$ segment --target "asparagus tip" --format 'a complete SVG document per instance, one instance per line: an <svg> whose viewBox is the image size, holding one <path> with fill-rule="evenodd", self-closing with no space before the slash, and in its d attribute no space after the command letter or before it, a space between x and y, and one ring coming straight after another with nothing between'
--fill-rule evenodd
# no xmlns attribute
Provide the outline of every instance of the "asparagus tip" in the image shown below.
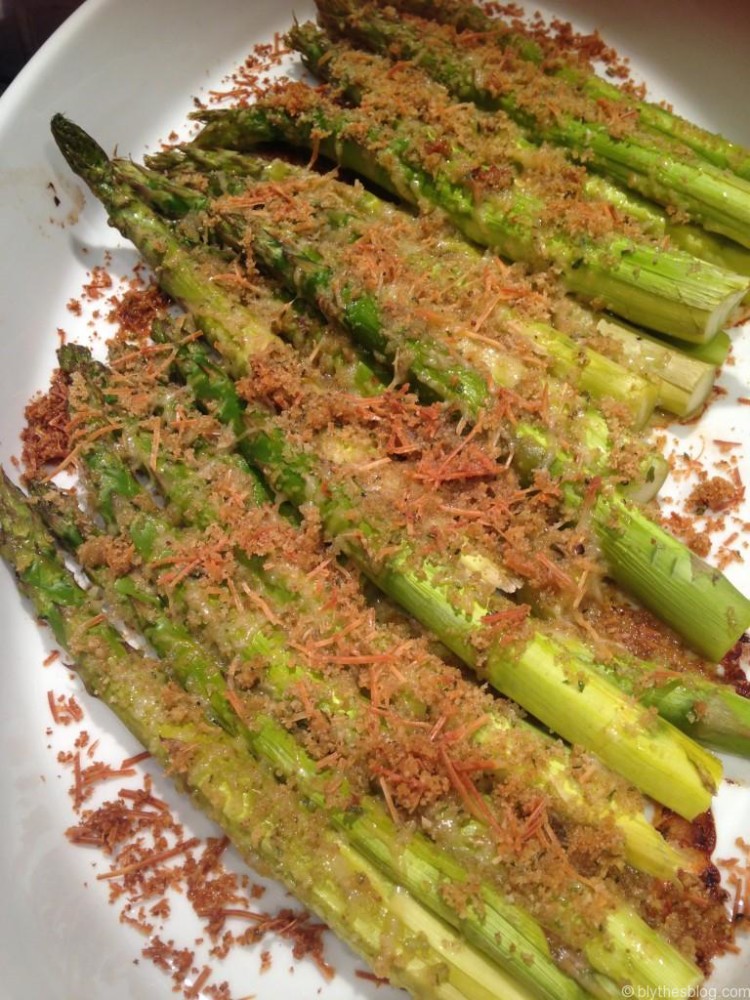
<svg viewBox="0 0 750 1000"><path fill-rule="evenodd" d="M73 343L67 343L58 348L57 353L58 364L62 371L69 375L82 368L90 366L93 362L92 355L90 349L82 345Z"/></svg>
<svg viewBox="0 0 750 1000"><path fill-rule="evenodd" d="M100 182L106 179L110 168L109 158L102 147L78 125L59 112L52 117L50 125L53 137L61 153L73 171L92 185L98 180Z"/></svg>

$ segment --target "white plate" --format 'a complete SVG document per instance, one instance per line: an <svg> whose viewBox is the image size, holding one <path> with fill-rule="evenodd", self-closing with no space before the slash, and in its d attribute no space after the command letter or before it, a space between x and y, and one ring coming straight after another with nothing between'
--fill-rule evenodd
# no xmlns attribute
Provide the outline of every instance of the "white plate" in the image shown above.
<svg viewBox="0 0 750 1000"><path fill-rule="evenodd" d="M57 153L48 131L49 116L60 110L85 126L105 147L138 157L182 123L192 101L242 60L254 43L288 27L292 14L309 15L308 3L285 0L223 0L213 3L178 0L89 0L47 43L0 100L0 230L5 244L0 259L0 456L5 464L18 452L24 402L48 380L60 327L73 338L87 330L66 308L104 246L114 249L113 271L128 274L136 257L107 226L99 207L89 195L75 225L64 225L67 215L80 204L80 188ZM143 960L135 964L144 940L118 922L116 909L107 905L105 885L94 880L94 853L68 845L62 833L73 821L67 789L69 781L49 748L47 691L79 691L60 665L41 666L49 645L19 600L9 573L0 570L0 633L5 651L0 708L0 996L6 999L80 1000L168 997L172 983ZM585 30L598 26L606 39L631 57L636 76L648 80L654 97L667 99L693 119L750 145L748 46L750 39L750 6L730 0L660 0L615 0L604 6L596 0L550 1L546 11L572 18ZM230 979L234 996L280 997L369 998L387 1000L398 995L355 976L362 964L334 943L326 951L339 974L327 985L309 961L288 972L292 960L284 945L275 945L272 971L259 976L259 950L235 954L210 980ZM699 453L703 438L750 439L750 408L732 405L750 368L750 350L743 335L736 366L728 371L729 395L695 428L681 432L683 446ZM736 835L750 837L750 803L745 791L726 786L719 799L720 854L729 855ZM82 696L88 732L110 734L103 756L112 762L138 751L133 741L102 706ZM718 988L745 987L750 981L750 948L721 964L710 985ZM210 833L210 825L159 779L158 793L167 797L192 832ZM166 930L180 946L189 945L199 930L185 914ZM733 565L729 575L750 592L749 568ZM729 773L745 779L750 773L746 766L732 760ZM263 907L294 904L279 891ZM54 205L51 181L62 204Z"/></svg>

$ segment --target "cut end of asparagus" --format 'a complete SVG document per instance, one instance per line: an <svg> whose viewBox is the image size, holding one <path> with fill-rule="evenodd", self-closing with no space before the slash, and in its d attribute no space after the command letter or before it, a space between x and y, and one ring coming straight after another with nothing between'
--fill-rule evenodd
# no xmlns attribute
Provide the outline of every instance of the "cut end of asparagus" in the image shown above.
<svg viewBox="0 0 750 1000"><path fill-rule="evenodd" d="M692 356L679 348L649 336L625 324L607 319L600 319L595 326L598 332L620 344L626 361L655 380L657 391L657 404L664 410L682 418L690 417L699 411L711 394L717 372L716 365Z"/></svg>
<svg viewBox="0 0 750 1000"><path fill-rule="evenodd" d="M690 821L710 808L712 797L721 778L721 763L708 751L696 744L683 733L624 694L561 644L537 632L533 640L522 649L507 650L497 646L492 647L487 662L487 679L497 690L523 705L535 717L571 743L587 746L609 767L622 775L643 792Z"/></svg>
<svg viewBox="0 0 750 1000"><path fill-rule="evenodd" d="M686 546L649 520L636 508L616 497L607 498L600 494L594 512L597 536L616 580L678 633L701 655L714 662L720 661L750 627L750 601L721 573L689 550Z"/></svg>
<svg viewBox="0 0 750 1000"><path fill-rule="evenodd" d="M677 848L657 832L643 814L617 814L615 822L624 836L628 861L637 869L665 881L677 880L681 871L690 871L699 874L705 864L702 856L696 851L694 856L689 856L686 848Z"/></svg>
<svg viewBox="0 0 750 1000"><path fill-rule="evenodd" d="M691 390L685 390L665 380L659 386L658 404L660 408L683 419L690 418L699 413L709 400L715 381L715 370L704 372L694 384Z"/></svg>
<svg viewBox="0 0 750 1000"><path fill-rule="evenodd" d="M658 994L663 988L664 983L669 983L669 990L676 990L679 995L694 996L703 981L703 976L695 964L674 950L672 954L667 955L656 932L643 924L642 920L633 912L623 907L607 918L607 929L611 935L621 946L620 952L624 957L623 964L611 972L619 972L619 981L629 983L642 982L647 984L646 994ZM587 957L594 957L593 953L601 946L599 942L592 942L587 951ZM637 988L632 995L641 995ZM627 995L628 990L622 990L622 996Z"/></svg>
<svg viewBox="0 0 750 1000"><path fill-rule="evenodd" d="M646 503L658 495L670 472L669 464L663 456L656 454L652 454L647 457L641 476L622 487L622 493L630 500L637 503Z"/></svg>
<svg viewBox="0 0 750 1000"><path fill-rule="evenodd" d="M700 338L695 338L701 343L705 343L722 331L729 325L738 308L750 291L750 282L740 276L736 276L740 285L738 289L726 296L707 317L703 334Z"/></svg>
<svg viewBox="0 0 750 1000"><path fill-rule="evenodd" d="M750 758L750 700L728 688L714 691L711 698L702 703L693 723L684 728L693 738L720 751Z"/></svg>

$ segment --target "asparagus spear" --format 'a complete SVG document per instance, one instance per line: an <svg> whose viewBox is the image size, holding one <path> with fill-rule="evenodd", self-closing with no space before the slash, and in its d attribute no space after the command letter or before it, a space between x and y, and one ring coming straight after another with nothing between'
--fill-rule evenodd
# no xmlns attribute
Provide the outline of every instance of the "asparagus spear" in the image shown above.
<svg viewBox="0 0 750 1000"><path fill-rule="evenodd" d="M609 102L626 116L635 113L639 124L671 139L677 155L683 154L686 146L717 167L731 171L740 177L750 181L750 151L720 135L702 128L659 105L642 100L570 60L550 59L545 44L525 33L514 30L495 17L491 17L479 6L469 0L399 0L399 9L452 26L461 31L484 33L492 43L503 49L509 49L521 59L538 65L588 97L592 103Z"/></svg>
<svg viewBox="0 0 750 1000"><path fill-rule="evenodd" d="M491 117L460 104L452 111L439 86L422 80L417 70L399 67L394 72L409 79L392 79L381 57L357 54L356 68L363 88L372 94L355 109L344 108L314 89L293 83L249 108L196 113L207 126L194 141L203 148L215 146L246 150L263 142L282 142L316 151L354 170L412 204L432 204L440 207L466 236L513 259L526 261L534 266L551 265L560 273L567 288L584 298L596 299L628 320L690 341L703 342L720 330L749 288L747 280L678 251L660 249L621 235L597 237L572 235L559 212L554 223L543 201L544 180L531 184L528 175L499 167L507 162L507 143L492 133ZM416 90L428 93L418 118L404 107L404 94ZM550 219L551 226L540 243L540 219ZM332 74L335 61L325 60L325 71ZM435 156L435 142L444 150L440 157Z"/></svg>
<svg viewBox="0 0 750 1000"><path fill-rule="evenodd" d="M736 642L750 620L750 604L726 580L619 497L599 498L595 509L597 529L615 575L708 657L718 659ZM80 173L109 210L111 221L135 242L150 264L156 268L162 288L183 303L236 372L244 372L247 358L267 351L276 341L249 311L215 285L208 284L202 269L170 231L132 192L116 187L106 155L87 135L60 116L53 120L55 136L73 169ZM465 628L448 613L442 623L450 622L456 644ZM282 441L267 437L265 446L271 455L284 452ZM425 609L417 588L412 594L417 606Z"/></svg>
<svg viewBox="0 0 750 1000"><path fill-rule="evenodd" d="M458 865L449 865L419 834L409 839L396 835L386 815L367 799L359 798L355 815L330 807L323 791L331 777L300 751L273 720L256 707L251 727L243 711L239 724L233 712L236 704L225 695L219 667L179 624L166 621L141 583L128 587L126 592L140 602L139 627L161 655L168 657L178 677L192 692L202 696L227 729L242 732L254 751L298 784L316 808L324 809L336 828L346 832L354 847L364 852L444 918L455 924L456 918L437 891L431 893L425 886L435 886L447 877L460 882L469 877ZM666 962L672 967L669 975L683 979L694 974L686 963L670 952L632 913L615 903L615 911L606 920L603 934L596 930L584 948L597 972L623 982L636 982L651 985L661 981ZM492 888L484 887L481 894L484 917L480 920L470 909L460 922L465 936L514 972L538 985L540 969L528 973L528 940L521 941L498 921L504 919L520 925L531 942L539 947L533 925L513 907L507 906ZM93 466L103 492L101 513L131 526L131 535L146 562L159 557L161 543L167 552L174 551L175 535L156 514L144 515L142 503L137 508L138 527L123 506L138 488L133 480L122 489L128 478L121 468L108 466L99 447L100 461ZM554 924L554 933L564 939L578 919L565 901L567 894L561 899L560 920ZM547 995L558 996L561 985L550 976ZM252 653L269 655L269 645L253 643ZM253 625L249 631L237 626L243 637L258 632ZM121 494L113 494L113 483L121 483ZM145 516L151 521L147 530L142 523ZM572 895L580 895L584 888L580 885ZM498 950L498 935L505 945ZM568 987L564 995L573 995Z"/></svg>
<svg viewBox="0 0 750 1000"><path fill-rule="evenodd" d="M656 761L654 744L643 762L635 765L643 750L633 745L621 725L631 712L609 686L588 669L585 677L579 673L580 658L572 658L548 628L543 635L540 624L515 645L492 645L486 654L479 651L483 645L481 621L493 610L509 605L495 596L490 606L479 604L470 590L465 567L458 591L442 582L447 572L434 558L419 557L413 544L402 542L394 547L391 529L363 509L361 486L317 478L318 464L311 451L299 452L287 444L272 419L256 411L250 414L244 433L245 448L279 495L298 505L313 502L321 512L324 528L366 575L443 640L468 665L480 670L490 683L526 707L571 740L593 749L603 760L645 791L648 774ZM609 749L612 731L606 740L600 739L602 720L606 717L623 737L630 751ZM642 716L641 722L653 730L648 740L674 737ZM675 746L671 763L684 762L683 751L695 760L693 749L685 744L680 752ZM659 783L648 792L656 797L673 792ZM560 704L565 703L565 718L558 716ZM706 758L698 767L700 773L710 763ZM684 802L676 806L678 812L685 809ZM588 706L595 706L594 714L588 714ZM389 555L381 556L387 544ZM630 726L641 725L633 718ZM708 779L704 772L698 782ZM513 669L512 662L524 669Z"/></svg>
<svg viewBox="0 0 750 1000"><path fill-rule="evenodd" d="M656 336L606 314L596 313L567 297L555 304L552 309L555 324L570 335L574 342L585 344L594 343L599 351L653 382L657 390L657 406L682 418L694 417L708 401L713 390L719 367L726 361L731 345L729 335L723 331L704 344L689 345L663 336Z"/></svg>
<svg viewBox="0 0 750 1000"><path fill-rule="evenodd" d="M563 82L540 71L530 77L528 64L514 67L508 56L482 34L460 35L450 27L422 20L413 23L392 11L344 0L316 0L325 24L392 58L412 61L448 90L459 101L472 101L486 111L503 111L529 131L534 139L567 147L591 166L649 198L688 214L705 227L750 247L750 184L688 155L678 158L667 143L651 133L622 128L621 119L617 136L598 112L585 117L592 105L582 104Z"/></svg>
<svg viewBox="0 0 750 1000"><path fill-rule="evenodd" d="M488 647L483 622L487 615L516 607L495 593L490 604L482 603L489 582L482 566L478 572L463 556L449 570L432 556L420 554L419 540L395 543L389 522L364 505L360 485L319 479L318 464L311 452L299 452L287 444L271 418L256 410L244 427L245 447L279 495L299 506L313 501L321 512L324 528L366 575L424 624L481 676L572 742L583 745L642 790L685 815L695 816L709 806L711 792L721 775L717 761L677 731L623 697L556 637L555 630L536 625L512 642L502 638Z"/></svg>
<svg viewBox="0 0 750 1000"><path fill-rule="evenodd" d="M658 371L665 362L669 368L678 368L684 363L683 358L698 361L716 370L726 362L731 350L731 340L726 331L722 331L709 341L703 344L688 344L663 336L656 337L639 328L610 317L605 316L601 318L594 318L597 332L603 335L619 339L634 356L642 350L646 365L654 365ZM679 389L686 390L701 379L696 377L695 382L686 381L679 375L672 384ZM666 380L672 377L670 372Z"/></svg>
<svg viewBox="0 0 750 1000"><path fill-rule="evenodd" d="M297 254L335 269L343 266L330 255L340 253L349 241L367 244L369 232L375 236L384 229L400 232L399 252L414 278L425 283L420 287L447 286L449 272L461 286L481 277L482 257L472 248L446 231L429 229L373 195L298 167L285 171L298 201L316 212L306 220L311 229L303 234L289 233L287 238L295 241ZM481 348L467 336L440 340L430 331L411 335L409 352L428 378L427 362L441 351L459 379L451 354L453 349L464 359L490 369L495 382L510 388L528 373L522 355L530 350L547 361L553 375L575 385L593 399L613 399L631 413L634 427L643 427L653 410L657 391L653 385L590 348L582 347L548 324L526 318L520 310L498 305L485 329L496 330L499 341L496 351L485 336ZM170 214L180 218L188 199L178 187L180 198L164 204L169 192L157 187L160 181L129 162L114 162L115 172ZM269 268L279 269L278 256L268 249L279 240L279 227L266 220L256 250ZM280 172L277 165L243 156L241 169L259 181L275 178ZM242 246L247 223L239 211L220 227L220 233L235 246ZM222 200L217 205L195 193L192 210L221 211ZM445 316L446 331L466 325L467 321L451 314ZM501 341L510 335L519 348L510 354ZM211 157L217 167L228 160L226 152ZM306 275L293 285L296 292L298 283L311 281ZM356 298L354 286L344 294ZM314 220L320 231L311 231ZM552 390L551 397L560 395L559 390ZM252 194L244 184L244 195ZM435 280L444 272L442 283ZM243 198L239 186L236 197Z"/></svg>
<svg viewBox="0 0 750 1000"><path fill-rule="evenodd" d="M153 463L153 438L142 430L123 430L122 446L140 473L155 476L169 504L187 512L186 523L203 528L220 518L220 506L212 502L206 487L205 476L189 470L182 464L161 456ZM545 764L537 764L535 779L562 808L562 813L580 817L586 793L578 787L574 777L558 757L544 754L543 744L534 750L533 743L522 750L502 739L498 745L492 738L508 731L508 716L498 716L490 712L490 721L472 736L485 755L490 754L499 773L507 772L509 754L516 760L544 756ZM692 866L688 858L673 853L669 859L670 848L662 842L637 814L624 807L609 789L596 808L596 815L603 819L610 812L624 835L627 854L631 863L655 874L675 876L680 867L686 870ZM177 363L191 386L212 383L212 399L235 398L233 383L222 376L208 360L200 344L192 343L179 350ZM153 527L140 527L135 531L135 545L145 546L143 557L149 559L156 533ZM212 460L213 464L238 472L240 482L253 473L251 468L227 457ZM133 483L132 478L117 470L116 460L111 456L103 460L108 471L106 482ZM216 638L226 659L232 660L238 651L227 646L227 629L222 625L221 638ZM298 579L290 585L285 575L282 585L284 602L288 602L290 592L300 592L305 589ZM240 644L257 630L253 627L241 627L232 633ZM273 607L278 598L276 590L280 582L276 573L272 590L262 596ZM315 600L313 610L316 621L325 621L332 616ZM710 704L712 695L706 683L697 693ZM695 713L695 705L685 705L685 718L691 719ZM198 597L197 611L205 610L205 601ZM665 694L672 696L677 685L673 681ZM682 688L684 702L690 702L689 690ZM522 727L525 736L538 735L535 731ZM252 584L263 586L263 578L258 578ZM183 502L186 495L192 499L188 506ZM152 524L150 515L144 515L145 520ZM93 457L90 453L86 462L91 463ZM126 496L131 490L121 487ZM332 622L331 633L338 626ZM240 446L246 441L241 434Z"/></svg>
<svg viewBox="0 0 750 1000"><path fill-rule="evenodd" d="M625 504L621 497L599 495L593 513L598 535L615 577L687 638L690 643L710 658L720 658L746 627L746 611L741 611L739 616L724 603L727 599L739 610L732 588L725 590L725 583L687 549L645 518L638 510ZM362 299L362 307L355 312L353 299L348 307L342 309L336 293L328 288L334 277L312 254L300 255L293 253L278 240L271 239L266 258L303 294L312 292L315 303L328 312L329 317L343 323L356 336L367 335L369 344L382 350L388 345L385 325L370 295ZM707 630L699 617L695 617L700 602L711 616L712 626ZM256 242L256 250L263 254L265 233ZM660 575L651 588L650 573L654 569ZM722 635L733 639L725 647ZM438 383L432 379L430 385L434 389Z"/></svg>
<svg viewBox="0 0 750 1000"><path fill-rule="evenodd" d="M601 354L589 345L605 322L622 347L609 356L656 387L656 405L683 418L697 413L710 394L718 365L724 362L730 339L723 331L705 345L678 345L609 319L601 319L568 297L559 303L553 315L555 324L531 322L514 308L496 306L492 314L492 329L500 321L526 334L544 356L552 356L559 377L569 378L594 399L610 396L634 410L636 427L644 420L649 408L639 389L629 384L617 370L608 371L601 364ZM149 156L146 161L158 171L166 171L171 178L169 186L130 161L114 161L114 170L168 217L175 218L209 207L208 196L191 194L191 187L206 182L212 195L241 194L243 187L237 180L248 176L258 181L278 175L279 179L308 176L307 170L283 164L283 170L257 158L224 150L204 150L188 145ZM441 260L448 244L448 260L455 260L458 270L476 263L476 253L467 242L445 236L440 240ZM655 209L648 209L649 228L662 238L670 231L695 228L668 223L663 213L654 222ZM720 265L722 260L703 256L694 246L716 238L697 230L688 237L695 248L689 252ZM378 216L388 208L370 192L365 203ZM750 275L750 251L740 251L748 257L733 269ZM361 212L365 197L349 198ZM177 184L173 198L169 190L176 179L184 179L186 186ZM232 238L223 226L224 241ZM613 198L612 185L607 185L608 196ZM630 197L627 208L629 212L634 208ZM563 330L572 340L558 336Z"/></svg>
<svg viewBox="0 0 750 1000"><path fill-rule="evenodd" d="M103 700L143 744L225 831L248 862L278 878L379 972L418 996L433 996L449 1000L487 1000L497 994L523 1000L544 995L531 973L529 990L496 967L388 879L343 837L322 825L290 785L279 782L250 756L241 740L206 722L193 700L166 680L167 663L147 659L126 645L102 615L100 605L79 586L58 555L52 539L31 505L3 474L0 483L0 553L16 573L20 589L32 601L36 614L51 625L59 641L75 659L77 670L90 692ZM565 978L556 973L555 984L568 996ZM543 982L543 960L536 968Z"/></svg>

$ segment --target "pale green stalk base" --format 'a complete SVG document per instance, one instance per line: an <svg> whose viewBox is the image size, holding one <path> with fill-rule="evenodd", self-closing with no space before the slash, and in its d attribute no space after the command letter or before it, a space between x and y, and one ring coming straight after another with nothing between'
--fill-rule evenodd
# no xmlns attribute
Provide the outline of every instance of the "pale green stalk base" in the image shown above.
<svg viewBox="0 0 750 1000"><path fill-rule="evenodd" d="M588 747L608 766L615 769L648 795L689 819L706 811L722 777L722 767L717 758L657 715L651 714L636 703L627 704L613 696L614 686L591 669L582 670L584 661L572 656L566 658L548 637L538 634L523 648L495 646L488 655L487 674L490 683L507 696L522 703L536 718L548 725L554 717L554 730L570 742ZM687 774L697 775L698 781L686 782Z"/></svg>
<svg viewBox="0 0 750 1000"><path fill-rule="evenodd" d="M699 411L710 398L717 374L717 367L673 348L664 342L621 324L602 319L597 324L597 330L603 335L617 341L622 348L624 362L656 379L657 403L661 408L682 418L690 417Z"/></svg>
<svg viewBox="0 0 750 1000"><path fill-rule="evenodd" d="M733 586L728 579L647 518L639 511L616 496L607 497L600 495L593 510L598 539L613 576L624 588L638 594L639 599L684 638L687 643L709 660L717 662L731 649L750 626L750 601Z"/></svg>
<svg viewBox="0 0 750 1000"><path fill-rule="evenodd" d="M0 488L0 551L18 575L19 588L31 599L38 613L53 624L58 641L75 657L78 672L90 692L104 701L159 763L172 770L174 779L225 832L252 866L283 881L294 894L379 971L417 997L435 997L444 1000L488 1000L501 995L517 1000L535 1000L536 992L521 987L462 941L454 931L433 917L347 845L340 836L325 828L288 787L250 757L242 741L203 721L192 699L170 686L168 699L164 697L167 686L159 661L148 659L126 646L108 622L96 622L100 608L77 584L56 554L53 541L23 497L4 476ZM181 706L181 722L174 721Z"/></svg>

